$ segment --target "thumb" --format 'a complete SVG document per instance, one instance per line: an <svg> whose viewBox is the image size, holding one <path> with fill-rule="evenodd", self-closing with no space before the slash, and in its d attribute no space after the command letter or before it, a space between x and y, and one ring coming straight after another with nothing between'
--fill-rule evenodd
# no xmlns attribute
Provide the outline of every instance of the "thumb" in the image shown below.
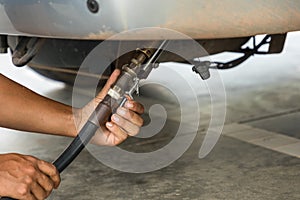
<svg viewBox="0 0 300 200"><path fill-rule="evenodd" d="M107 94L109 90L116 81L118 77L120 74L120 70L118 69L116 69L111 75L109 79L107 81L105 85L96 97L95 99L96 103L98 103L102 100L104 99L104 98Z"/></svg>

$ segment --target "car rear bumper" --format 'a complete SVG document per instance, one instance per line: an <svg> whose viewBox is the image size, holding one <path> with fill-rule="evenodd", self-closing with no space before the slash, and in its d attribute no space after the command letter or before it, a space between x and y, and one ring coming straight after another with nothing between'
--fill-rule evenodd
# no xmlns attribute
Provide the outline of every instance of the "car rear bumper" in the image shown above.
<svg viewBox="0 0 300 200"><path fill-rule="evenodd" d="M246 0L226 0L222 1L216 0L150 0L96 0L99 4L99 12L93 13L87 8L87 0L43 0L39 1L27 0L0 0L0 34L18 35L35 36L53 38L87 39L94 40L104 40L117 33L133 29L148 27L157 27L166 28L178 31L196 39L224 38L241 37L250 36L260 34L275 34L293 31L300 30L300 0L254 0L250 1ZM146 39L144 38L156 39L161 38L161 33L158 32L146 33L142 31L138 31L131 35L131 39Z"/></svg>

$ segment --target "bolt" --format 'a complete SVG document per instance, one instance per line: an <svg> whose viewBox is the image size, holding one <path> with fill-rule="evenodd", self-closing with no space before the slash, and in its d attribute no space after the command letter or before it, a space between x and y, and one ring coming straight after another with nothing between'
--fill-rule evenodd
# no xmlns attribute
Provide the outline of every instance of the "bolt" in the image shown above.
<svg viewBox="0 0 300 200"><path fill-rule="evenodd" d="M95 0L88 0L87 3L88 9L91 11L89 12L96 13L99 11L99 5L97 1Z"/></svg>

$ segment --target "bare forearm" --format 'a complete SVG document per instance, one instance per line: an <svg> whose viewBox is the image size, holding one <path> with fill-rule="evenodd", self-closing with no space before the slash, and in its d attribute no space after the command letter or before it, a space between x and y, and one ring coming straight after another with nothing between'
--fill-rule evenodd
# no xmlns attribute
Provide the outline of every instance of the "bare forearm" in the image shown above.
<svg viewBox="0 0 300 200"><path fill-rule="evenodd" d="M71 107L57 102L41 96L7 78L0 74L0 126L3 127L20 130L36 132L51 134L69 136L74 136L76 133L72 115L72 109Z"/></svg>

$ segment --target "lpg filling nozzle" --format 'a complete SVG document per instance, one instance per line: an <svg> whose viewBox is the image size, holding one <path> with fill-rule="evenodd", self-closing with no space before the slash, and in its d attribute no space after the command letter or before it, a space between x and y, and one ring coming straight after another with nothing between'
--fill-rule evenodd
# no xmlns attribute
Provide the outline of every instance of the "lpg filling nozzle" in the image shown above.
<svg viewBox="0 0 300 200"><path fill-rule="evenodd" d="M145 48L136 50L136 56L132 59L130 63L122 67L122 72L118 79L114 85L109 91L103 100L98 105L95 110L91 115L89 119L80 131L78 135L69 146L53 163L56 167L59 172L62 172L79 154L88 143L94 135L98 128L107 121L111 114L115 112L118 107L123 106L127 99L126 96L132 97L134 92L138 92L139 85L140 79L146 79L149 75L153 68L159 67L157 61L164 49L168 43L166 40L162 42L156 42L156 48Z"/></svg>

